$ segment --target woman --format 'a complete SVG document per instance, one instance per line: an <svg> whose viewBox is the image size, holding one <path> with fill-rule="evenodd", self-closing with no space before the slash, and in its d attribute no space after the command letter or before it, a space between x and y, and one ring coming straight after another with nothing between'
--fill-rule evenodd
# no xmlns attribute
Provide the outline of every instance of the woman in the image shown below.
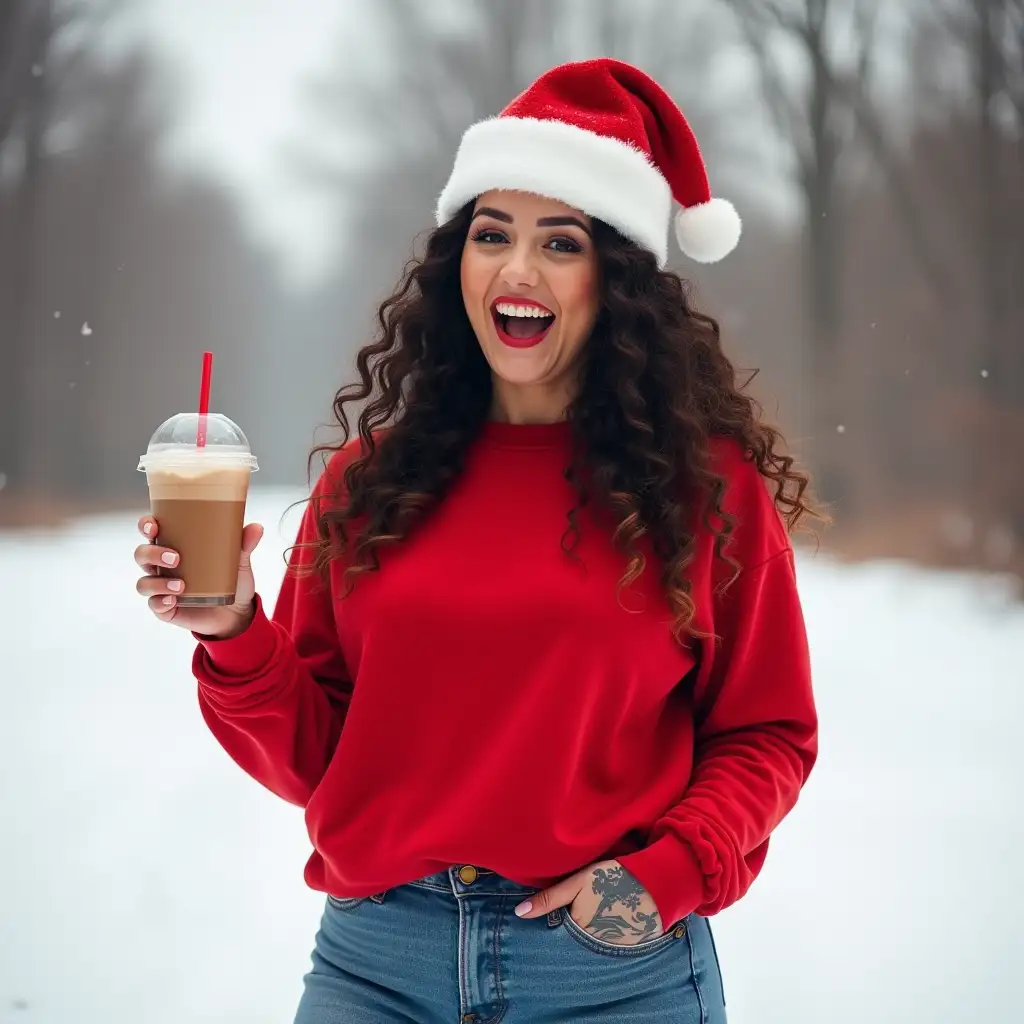
<svg viewBox="0 0 1024 1024"><path fill-rule="evenodd" d="M155 544L159 524L144 517L140 589L159 618L195 632L200 708L214 735L245 771L280 796L304 807L313 848L305 881L328 897L296 1022L380 1022L725 1021L724 996L708 918L743 896L763 864L770 834L794 803L815 759L817 727L788 527L809 511L806 477L775 449L779 437L738 389L714 321L692 310L680 278L664 269L672 199L680 203L676 237L697 259L717 260L736 244L740 225L731 205L710 197L701 155L681 112L653 81L633 67L604 59L554 68L494 119L475 126L464 137L425 252L380 310L381 339L358 356L361 387L341 389L334 408L347 439L345 404L382 391L359 415L359 442L338 446L313 491L271 620L265 614L248 564L262 527L246 527L235 607L180 610L154 567L175 554Z"/></svg>

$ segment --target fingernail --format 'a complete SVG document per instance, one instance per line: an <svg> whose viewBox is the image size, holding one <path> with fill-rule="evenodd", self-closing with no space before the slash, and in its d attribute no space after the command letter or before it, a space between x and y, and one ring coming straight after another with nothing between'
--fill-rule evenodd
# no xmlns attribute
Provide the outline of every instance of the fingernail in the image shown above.
<svg viewBox="0 0 1024 1024"><path fill-rule="evenodd" d="M173 596L165 596L162 601L163 605L170 606L174 604L176 600Z"/></svg>
<svg viewBox="0 0 1024 1024"><path fill-rule="evenodd" d="M532 901L527 900L515 907L515 912L517 916L522 916L528 913L532 910Z"/></svg>
<svg viewBox="0 0 1024 1024"><path fill-rule="evenodd" d="M162 555L162 562L168 565L172 566L176 564L178 560L178 555L168 552Z"/></svg>
<svg viewBox="0 0 1024 1024"><path fill-rule="evenodd" d="M182 581L178 580L172 580L167 583L168 589L176 592L182 590Z"/></svg>
<svg viewBox="0 0 1024 1024"><path fill-rule="evenodd" d="M153 523L147 523L144 527L143 533L148 536L152 533L153 529Z"/></svg>

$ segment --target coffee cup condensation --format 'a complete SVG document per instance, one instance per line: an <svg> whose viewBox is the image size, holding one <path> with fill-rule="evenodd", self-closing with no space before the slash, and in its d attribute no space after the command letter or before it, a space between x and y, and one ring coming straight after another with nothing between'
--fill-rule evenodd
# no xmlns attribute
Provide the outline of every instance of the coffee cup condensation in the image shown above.
<svg viewBox="0 0 1024 1024"><path fill-rule="evenodd" d="M152 514L158 525L158 536L153 542L176 551L181 559L175 567L160 570L160 575L184 580L184 591L177 603L183 607L202 607L233 604L234 600L250 475L259 468L244 433L234 422L220 414L181 413L170 418L156 430L137 468L146 473ZM201 427L205 433L205 444L198 444Z"/></svg>

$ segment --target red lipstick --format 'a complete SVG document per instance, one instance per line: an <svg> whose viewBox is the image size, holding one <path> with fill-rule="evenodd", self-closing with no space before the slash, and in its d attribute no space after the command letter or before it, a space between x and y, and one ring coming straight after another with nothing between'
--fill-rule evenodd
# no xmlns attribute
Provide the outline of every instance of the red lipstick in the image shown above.
<svg viewBox="0 0 1024 1024"><path fill-rule="evenodd" d="M499 340L509 347L522 349L536 346L546 337L555 321L555 315L544 305L533 300L508 296L500 296L491 304L491 313ZM505 328L506 316L498 312L498 305L507 305L540 310L546 316L537 318L537 332L524 336L514 336Z"/></svg>

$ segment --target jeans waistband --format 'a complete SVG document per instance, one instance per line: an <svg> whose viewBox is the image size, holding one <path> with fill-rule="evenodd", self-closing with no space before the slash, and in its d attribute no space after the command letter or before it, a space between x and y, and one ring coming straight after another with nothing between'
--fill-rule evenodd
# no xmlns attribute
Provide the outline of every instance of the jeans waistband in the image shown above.
<svg viewBox="0 0 1024 1024"><path fill-rule="evenodd" d="M540 891L539 887L526 885L504 877L491 870L476 865L454 865L443 871L424 876L406 884L459 896L464 894L528 896Z"/></svg>

